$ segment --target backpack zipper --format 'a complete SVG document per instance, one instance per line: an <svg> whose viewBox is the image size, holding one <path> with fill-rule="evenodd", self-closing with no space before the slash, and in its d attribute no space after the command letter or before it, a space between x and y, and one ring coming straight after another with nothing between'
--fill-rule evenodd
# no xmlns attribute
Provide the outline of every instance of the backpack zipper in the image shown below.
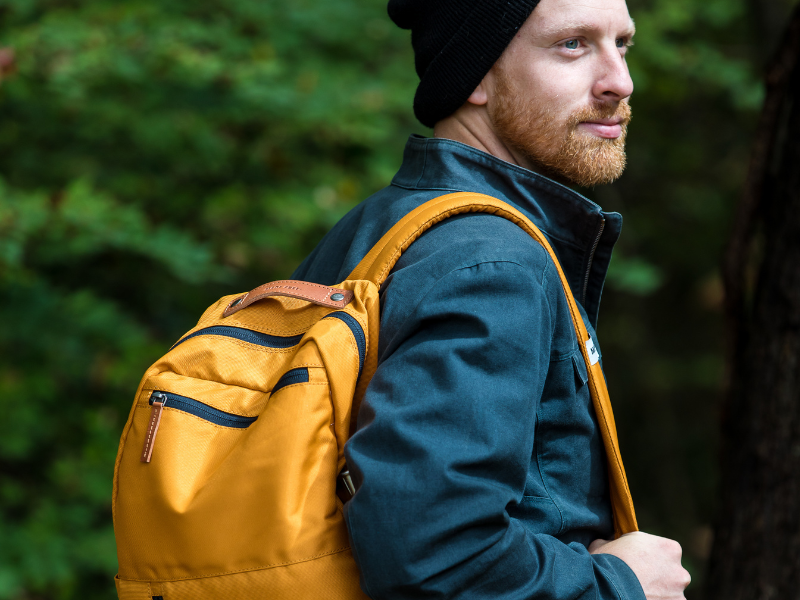
<svg viewBox="0 0 800 600"><path fill-rule="evenodd" d="M269 395L273 395L282 388L297 383L305 383L309 381L309 373L308 368L302 367L289 370L282 376L274 386Z"/></svg>
<svg viewBox="0 0 800 600"><path fill-rule="evenodd" d="M251 424L256 421L258 417L249 417L225 412L193 399L172 393L160 391L154 391L151 395L149 402L151 406L156 402L160 402L162 406L176 409L193 415L218 425L235 428L246 428Z"/></svg>
<svg viewBox="0 0 800 600"><path fill-rule="evenodd" d="M250 417L229 413L212 407L204 403L180 395L162 391L153 391L148 402L152 406L150 419L141 457L141 462L150 463L157 432L160 424L163 408L167 407L191 414L214 424L226 427L244 429L257 420L258 417Z"/></svg>
<svg viewBox="0 0 800 600"><path fill-rule="evenodd" d="M153 391L150 397L151 415L141 457L141 462L150 463L156 436L164 407L169 407L201 418L217 425L234 428L248 428L258 417L246 417L225 412L198 401L176 394L160 391ZM194 337L205 335L215 335L228 337L271 348L289 348L298 344L303 336L299 335L290 337L274 336L243 328L227 326L212 326L191 333L174 344L171 349ZM357 320L346 312L338 311L327 314L324 318L335 318L346 324L354 336L359 357L359 365L358 376L362 373L366 352L366 339L363 329ZM270 392L272 394L289 385L309 382L309 373L307 368L296 368L288 371L281 377Z"/></svg>
<svg viewBox="0 0 800 600"><path fill-rule="evenodd" d="M228 326L212 326L194 332L185 336L173 345L170 350L194 337L209 335L214 335L233 338L265 347L284 349L296 346L301 340L303 335L285 337L281 336L275 336L243 328ZM366 339L362 327L355 318L343 311L331 312L323 318L335 318L340 320L348 326L353 334L357 345L359 356L359 376L363 367L366 350Z"/></svg>
<svg viewBox="0 0 800 600"><path fill-rule="evenodd" d="M300 342L302 335L291 336L289 337L275 336L243 328L228 326L212 326L194 332L183 337L170 348L171 350L188 340L194 337L208 335L214 335L233 338L265 347L284 349L292 347L296 345Z"/></svg>
<svg viewBox="0 0 800 600"><path fill-rule="evenodd" d="M348 313L342 311L338 311L327 314L324 318L335 318L345 323L350 329L355 339L359 356L359 369L358 374L360 377L365 359L366 347L366 338L363 330L359 322Z"/></svg>

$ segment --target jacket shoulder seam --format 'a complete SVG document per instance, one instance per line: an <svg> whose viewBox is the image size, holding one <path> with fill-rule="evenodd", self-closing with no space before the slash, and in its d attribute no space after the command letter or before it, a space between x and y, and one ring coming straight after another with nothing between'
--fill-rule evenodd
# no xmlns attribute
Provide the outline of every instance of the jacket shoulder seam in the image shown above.
<svg viewBox="0 0 800 600"><path fill-rule="evenodd" d="M406 322L416 311L419 306L425 299L431 291L434 288L447 277L456 272L474 268L481 265L498 264L509 264L517 266L527 274L530 269L522 265L518 262L510 260L477 260L451 269L433 281L423 294L420 295L419 299L414 306L408 313L408 317L402 322ZM387 292L391 287L390 283L386 288ZM531 277L532 282L537 280ZM547 318L550 318L550 313Z"/></svg>

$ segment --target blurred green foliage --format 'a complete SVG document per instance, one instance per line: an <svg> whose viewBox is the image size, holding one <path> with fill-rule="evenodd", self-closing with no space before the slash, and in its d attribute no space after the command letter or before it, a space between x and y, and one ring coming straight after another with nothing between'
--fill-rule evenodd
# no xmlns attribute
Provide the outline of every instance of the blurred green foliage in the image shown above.
<svg viewBox="0 0 800 600"><path fill-rule="evenodd" d="M14 49L14 64L0 65L0 549L0 599L111 597L116 560L110 513L111 478L118 441L140 375L217 297L289 275L305 254L350 207L391 180L409 132L429 133L412 118L411 103L417 81L407 32L396 29L385 15L385 0L202 1L0 0L0 47ZM716 408L722 372L718 262L730 214L745 174L749 145L762 94L746 0L630 0L639 33L629 61L636 85L628 172L618 184L586 192L606 208L623 211L627 224L609 276L600 330L627 463L644 528L682 540L695 578L701 577L714 507Z"/></svg>

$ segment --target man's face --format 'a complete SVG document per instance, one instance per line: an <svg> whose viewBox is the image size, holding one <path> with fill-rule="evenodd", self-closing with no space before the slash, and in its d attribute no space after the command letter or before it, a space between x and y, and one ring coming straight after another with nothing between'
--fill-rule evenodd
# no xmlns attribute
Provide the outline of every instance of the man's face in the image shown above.
<svg viewBox="0 0 800 600"><path fill-rule="evenodd" d="M489 87L487 109L497 136L533 167L584 186L609 183L621 175L625 166L625 139L631 112L628 100L634 87L624 58L635 29L624 0L542 0L490 72L486 82Z"/></svg>

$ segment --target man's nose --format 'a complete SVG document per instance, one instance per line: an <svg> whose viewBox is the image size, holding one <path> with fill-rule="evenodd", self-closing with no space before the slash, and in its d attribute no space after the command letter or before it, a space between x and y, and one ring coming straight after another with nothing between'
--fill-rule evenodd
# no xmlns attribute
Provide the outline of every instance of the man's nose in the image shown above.
<svg viewBox="0 0 800 600"><path fill-rule="evenodd" d="M599 100L607 102L611 101L618 102L628 97L633 93L634 85L630 75L628 67L624 57L620 55L619 49L615 46L604 51L599 57L597 78L593 87L593 95Z"/></svg>

